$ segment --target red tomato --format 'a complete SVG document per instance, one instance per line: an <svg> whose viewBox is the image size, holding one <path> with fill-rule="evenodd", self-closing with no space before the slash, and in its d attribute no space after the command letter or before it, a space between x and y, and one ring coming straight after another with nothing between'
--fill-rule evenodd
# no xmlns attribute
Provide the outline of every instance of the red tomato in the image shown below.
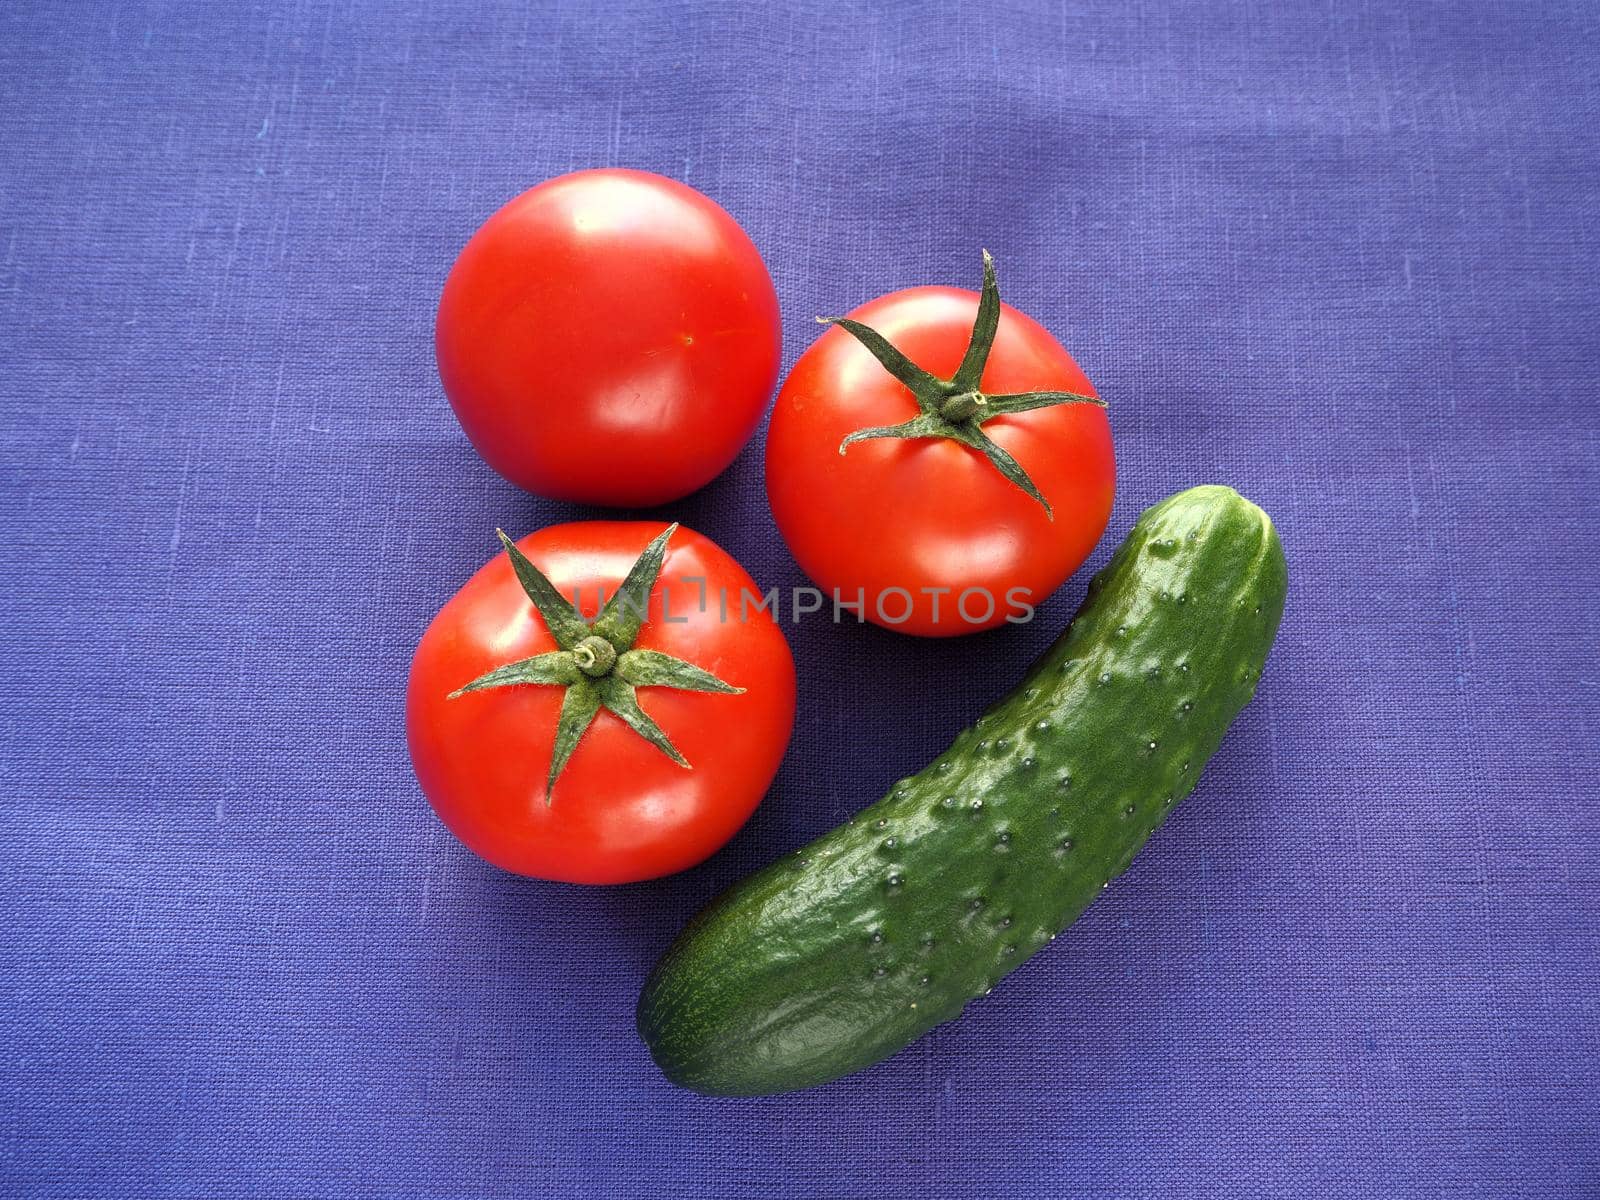
<svg viewBox="0 0 1600 1200"><path fill-rule="evenodd" d="M973 447L947 437L881 438L852 442L841 455L842 440L867 427L893 426L920 417L919 401L854 336L834 325L801 356L779 392L767 437L766 480L775 521L802 569L824 590L851 602L864 594L866 618L886 627L927 636L959 635L1025 617L1083 563L1103 534L1114 500L1114 460L1109 425L1103 408L1091 403L1066 403L985 418L980 427L1031 479L1050 511ZM949 287L919 287L883 296L852 313L945 387L963 362L979 306L978 294ZM1094 394L1090 382L1065 350L1036 321L997 301L1000 316L992 350L981 372L981 393L990 398L1040 391Z"/></svg>
<svg viewBox="0 0 1600 1200"><path fill-rule="evenodd" d="M529 491L557 499L621 506L648 506L670 501L701 487L726 468L753 433L776 382L781 345L777 296L760 255L740 226L712 200L683 184L641 171L609 169L578 172L545 182L522 194L490 217L463 249L444 286L436 322L436 353L444 389L470 441L496 472Z"/></svg>
<svg viewBox="0 0 1600 1200"><path fill-rule="evenodd" d="M560 685L518 684L453 695L495 668L559 650L558 641L525 592L507 555L499 555L474 575L441 609L421 639L412 664L407 701L407 733L413 764L423 790L443 822L478 855L512 872L570 882L615 883L658 877L694 865L723 845L751 814L776 773L793 727L796 673L786 641L770 615L757 609L757 586L734 559L708 539L684 528L673 532L633 649L668 654L743 692L735 695L640 685L636 702L688 763L683 767L605 707L595 713L550 790L546 788L565 691ZM584 522L549 527L516 544L586 621L593 620L663 525L647 522Z"/></svg>

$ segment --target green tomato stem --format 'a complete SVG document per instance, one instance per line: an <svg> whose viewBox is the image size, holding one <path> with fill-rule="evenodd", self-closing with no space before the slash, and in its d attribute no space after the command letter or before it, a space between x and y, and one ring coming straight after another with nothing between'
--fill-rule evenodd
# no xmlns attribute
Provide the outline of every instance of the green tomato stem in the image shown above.
<svg viewBox="0 0 1600 1200"><path fill-rule="evenodd" d="M952 397L941 405L939 414L943 419L952 423L960 423L977 417L980 421L987 408L987 398L980 392L974 390L960 393Z"/></svg>
<svg viewBox="0 0 1600 1200"><path fill-rule="evenodd" d="M603 637L591 635L580 641L573 649L572 654L579 669L588 677L599 679L609 674L617 659L617 653L615 647Z"/></svg>

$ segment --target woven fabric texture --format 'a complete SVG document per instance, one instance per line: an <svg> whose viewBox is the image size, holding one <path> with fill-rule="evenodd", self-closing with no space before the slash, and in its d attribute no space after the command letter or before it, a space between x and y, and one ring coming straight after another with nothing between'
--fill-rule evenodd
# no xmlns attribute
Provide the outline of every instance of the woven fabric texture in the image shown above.
<svg viewBox="0 0 1600 1200"><path fill-rule="evenodd" d="M0 7L0 829L0 1196L1017 1198L1600 1196L1600 596L1595 573L1600 476L1600 9L1590 0L1089 0L968 4L180 3L17 0ZM724 204L764 252L783 304L786 367L817 333L810 319L915 283L977 284L980 246L996 254L1006 298L1056 332L1111 401L1120 491L1100 563L1145 505L1192 483L1232 483L1275 516L1292 568L1287 618L1261 687L1191 799L1078 925L962 1018L869 1072L810 1094L708 1101L665 1084L632 1029L637 986L674 931L718 889L840 821L943 748L1059 631L1084 592L1081 572L1026 626L935 644L813 618L786 627L801 673L796 738L769 798L730 846L702 867L657 883L597 890L518 879L477 862L435 821L411 775L401 729L408 657L432 612L496 548L493 533L600 514L517 492L476 457L445 404L432 361L432 313L452 256L493 209L543 177L611 163L679 177ZM767 588L803 584L765 506L760 437L703 492L659 511L717 539Z"/></svg>

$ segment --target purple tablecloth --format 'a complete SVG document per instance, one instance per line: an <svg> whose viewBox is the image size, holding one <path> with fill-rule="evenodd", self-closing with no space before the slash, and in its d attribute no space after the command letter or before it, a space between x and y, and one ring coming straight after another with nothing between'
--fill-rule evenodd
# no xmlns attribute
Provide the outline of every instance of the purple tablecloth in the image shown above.
<svg viewBox="0 0 1600 1200"><path fill-rule="evenodd" d="M1600 416L1600 10L1589 0L866 5L71 3L16 0L0 9L0 730L0 1192L7 1196L456 1197L1589 1197L1600 1195L1600 631ZM763 1100L703 1100L665 1084L632 1031L640 979L683 920L722 886L837 822L943 747L1059 630L1083 593L1081 573L1028 626L936 645L812 619L788 629L801 673L799 727L778 783L750 825L708 865L660 883L593 891L513 878L473 860L433 818L411 777L400 726L408 654L433 611L496 547L491 533L597 514L521 495L481 464L445 406L432 365L431 319L445 270L479 220L550 174L610 163L681 177L723 203L764 250L783 304L787 364L816 336L810 318L918 282L975 284L981 245L996 253L1006 297L1057 333L1110 399L1121 485L1105 553L1149 502L1194 482L1230 482L1274 514L1292 565L1288 616L1262 686L1192 799L1077 927L966 1015L875 1070L816 1092ZM768 588L801 584L764 503L759 439L704 492L662 511L716 538Z"/></svg>

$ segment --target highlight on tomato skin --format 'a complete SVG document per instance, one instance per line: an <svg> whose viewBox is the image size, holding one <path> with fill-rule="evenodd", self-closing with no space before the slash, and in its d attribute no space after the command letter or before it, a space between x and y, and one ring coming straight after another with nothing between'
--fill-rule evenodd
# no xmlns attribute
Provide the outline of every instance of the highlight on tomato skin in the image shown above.
<svg viewBox="0 0 1600 1200"><path fill-rule="evenodd" d="M737 606L740 595L761 596L755 582L731 556L702 534L658 521L596 521L551 526L515 541L515 552L570 609L547 620L529 596L524 567L505 551L492 558L441 608L418 643L408 683L406 722L411 759L421 788L440 819L470 850L507 871L551 880L605 885L654 878L693 866L720 848L747 820L769 787L788 745L795 717L795 668L787 642L769 610ZM641 559L649 573L651 547L659 547L659 567L638 610L613 602ZM588 713L562 765L555 764L565 711L570 726ZM530 683L500 673L526 662L523 671ZM725 594L735 601L726 620L717 599ZM610 643L615 657L589 643L591 636ZM643 615L630 630L629 611Z"/></svg>
<svg viewBox="0 0 1600 1200"><path fill-rule="evenodd" d="M1107 411L1084 372L1051 334L1031 318L999 300L992 262L986 254L984 293L943 286L918 287L887 294L836 320L799 358L779 391L766 437L766 484L773 517L798 564L824 593L866 598L864 617L887 628L922 636L959 636L1025 618L1085 562L1105 531L1116 491L1114 453ZM985 354L971 348L991 337Z"/></svg>
<svg viewBox="0 0 1600 1200"><path fill-rule="evenodd" d="M462 249L444 284L435 325L435 350L443 389L469 440L491 467L514 484L548 498L612 506L647 507L669 502L702 487L727 467L751 438L773 393L780 365L781 335L777 294L757 248L736 221L714 201L683 183L642 171L603 168L556 177L527 190L489 217Z"/></svg>

